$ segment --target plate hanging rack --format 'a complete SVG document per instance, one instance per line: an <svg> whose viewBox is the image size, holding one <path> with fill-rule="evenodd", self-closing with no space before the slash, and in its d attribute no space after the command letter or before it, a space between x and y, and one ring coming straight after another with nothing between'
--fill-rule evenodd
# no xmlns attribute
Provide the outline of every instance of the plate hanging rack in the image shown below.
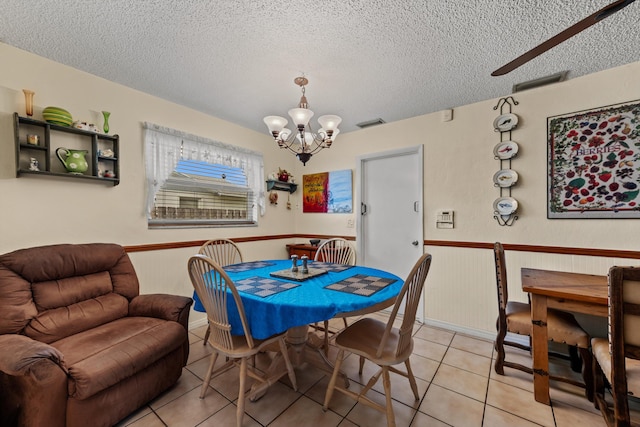
<svg viewBox="0 0 640 427"><path fill-rule="evenodd" d="M512 108L520 103L511 96L500 98L497 103L493 108L494 111L499 109L501 116L507 114L512 114ZM517 213L517 209L506 215L499 212L494 206L494 218L500 226L511 226L518 218ZM516 156L517 152L508 158L504 158L498 155L494 152L494 159L499 160L500 164L500 170L506 169L511 170L511 160ZM509 141L510 143L512 140L512 128L505 131L495 129L500 135L499 144ZM494 182L494 186L498 188L500 192L499 198L511 197L511 192L513 185L507 186L501 186ZM516 148L518 143L513 142Z"/></svg>

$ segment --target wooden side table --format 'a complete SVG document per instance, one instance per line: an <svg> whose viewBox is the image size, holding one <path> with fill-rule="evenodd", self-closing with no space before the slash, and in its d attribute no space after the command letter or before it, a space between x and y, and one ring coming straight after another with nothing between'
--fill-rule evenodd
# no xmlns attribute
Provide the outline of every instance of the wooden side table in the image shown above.
<svg viewBox="0 0 640 427"><path fill-rule="evenodd" d="M288 244L286 246L289 252L289 256L293 255L297 255L299 257L306 255L310 260L314 259L318 246L314 246L309 244Z"/></svg>

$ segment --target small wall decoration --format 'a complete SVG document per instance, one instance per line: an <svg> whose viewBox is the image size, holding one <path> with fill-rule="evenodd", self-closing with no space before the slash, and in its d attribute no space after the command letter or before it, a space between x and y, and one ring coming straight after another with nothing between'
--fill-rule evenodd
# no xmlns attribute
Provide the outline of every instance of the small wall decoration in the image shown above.
<svg viewBox="0 0 640 427"><path fill-rule="evenodd" d="M613 105L560 116L549 117L547 122L548 144L548 218L640 218L640 100L628 103Z"/></svg>
<svg viewBox="0 0 640 427"><path fill-rule="evenodd" d="M308 213L314 212L321 213L351 213L353 204L352 199L352 170L339 170L341 171L326 172L307 175L303 175L303 212Z"/></svg>

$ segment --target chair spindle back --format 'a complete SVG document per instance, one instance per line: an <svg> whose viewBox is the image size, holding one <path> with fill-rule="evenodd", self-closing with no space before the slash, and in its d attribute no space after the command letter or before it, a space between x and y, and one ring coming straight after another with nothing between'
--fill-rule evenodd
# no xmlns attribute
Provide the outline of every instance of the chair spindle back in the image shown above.
<svg viewBox="0 0 640 427"><path fill-rule="evenodd" d="M351 244L347 240L340 238L334 238L326 241L319 246L316 252L314 259L316 261L348 265L356 265L356 253Z"/></svg>
<svg viewBox="0 0 640 427"><path fill-rule="evenodd" d="M196 292L206 311L211 331L210 341L224 349L230 350L234 348L233 339L231 333L231 325L229 321L228 307L235 305L243 327L248 346L253 348L254 344L245 314L243 303L233 282L219 264L202 254L191 256L188 262L188 269L191 281ZM228 301L230 296L233 301Z"/></svg>
<svg viewBox="0 0 640 427"><path fill-rule="evenodd" d="M398 295L391 314L387 323L386 328L377 351L377 357L381 357L383 351L400 308L404 301L404 307L403 320L399 330L400 339L399 339L396 350L396 355L402 354L411 343L412 332L415 320L418 305L427 275L429 271L432 258L430 254L426 253L421 256L412 269Z"/></svg>
<svg viewBox="0 0 640 427"><path fill-rule="evenodd" d="M221 238L219 239L213 239L208 241L201 246L198 253L206 256L214 261L221 266L225 266L243 262L242 255L237 245L231 240Z"/></svg>

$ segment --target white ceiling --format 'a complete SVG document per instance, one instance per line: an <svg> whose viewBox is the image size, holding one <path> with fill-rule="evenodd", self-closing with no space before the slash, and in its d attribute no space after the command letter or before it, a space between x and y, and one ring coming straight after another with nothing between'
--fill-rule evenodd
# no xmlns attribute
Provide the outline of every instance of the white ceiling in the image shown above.
<svg viewBox="0 0 640 427"><path fill-rule="evenodd" d="M296 1L276 0L2 0L0 19L0 41L90 73L261 132L267 132L261 118L267 115L283 115L297 104L301 92L292 80L303 72L310 81L306 92L310 107L317 115L337 114L343 117L342 132L357 130L356 123L378 118L390 122L511 94L513 84L568 70L568 79L640 60L640 2L634 3L504 77L491 77L489 73L614 0L335 0Z"/></svg>

